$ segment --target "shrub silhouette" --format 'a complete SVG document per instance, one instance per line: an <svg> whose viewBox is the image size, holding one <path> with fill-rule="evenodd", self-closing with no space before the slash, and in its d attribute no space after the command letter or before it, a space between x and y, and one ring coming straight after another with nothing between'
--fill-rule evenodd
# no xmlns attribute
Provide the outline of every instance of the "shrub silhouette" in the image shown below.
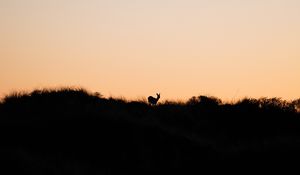
<svg viewBox="0 0 300 175"><path fill-rule="evenodd" d="M192 97L192 98L188 100L187 104L190 105L195 105L206 106L208 107L221 105L222 101L219 99L215 97L201 96L197 97Z"/></svg>
<svg viewBox="0 0 300 175"><path fill-rule="evenodd" d="M186 102L177 102L167 101L151 107L146 101L128 101L124 99L106 98L97 93L90 93L83 89L61 88L63 89L48 89L36 90L30 93L18 92L5 97L0 104L1 144L0 149L2 159L6 162L2 171L9 170L13 174L131 174L176 173L184 174L210 172L239 172L250 171L281 172L298 171L298 165L280 169L283 166L258 167L251 163L248 168L236 166L238 162L248 161L264 163L268 162L278 164L300 157L300 128L299 99L289 102L277 98L243 99L235 103L225 103L215 97L200 96L191 98ZM222 169L214 168L229 162L234 163Z"/></svg>

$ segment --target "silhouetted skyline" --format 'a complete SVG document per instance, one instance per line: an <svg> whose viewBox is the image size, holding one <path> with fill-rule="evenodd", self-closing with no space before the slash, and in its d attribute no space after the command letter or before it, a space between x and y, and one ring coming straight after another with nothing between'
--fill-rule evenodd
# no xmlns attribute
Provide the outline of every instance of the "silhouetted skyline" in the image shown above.
<svg viewBox="0 0 300 175"><path fill-rule="evenodd" d="M102 174L115 175L124 174L129 175L162 174L178 174L229 173L236 172L240 174L261 172L265 174L279 172L293 174L300 171L297 160L300 155L300 114L295 107L300 106L300 99L293 102L287 102L277 98L267 99L244 99L235 103L225 103L216 97L200 96L191 98L186 103L170 102L161 102L156 105L151 105L144 101L129 101L125 99L104 98L94 93L81 89L61 88L63 89L51 89L35 90L29 93L17 93L6 97L0 104L0 114L1 118L0 127L1 139L0 150L2 163L1 174L30 174L34 175L47 174L53 175L70 174Z"/></svg>

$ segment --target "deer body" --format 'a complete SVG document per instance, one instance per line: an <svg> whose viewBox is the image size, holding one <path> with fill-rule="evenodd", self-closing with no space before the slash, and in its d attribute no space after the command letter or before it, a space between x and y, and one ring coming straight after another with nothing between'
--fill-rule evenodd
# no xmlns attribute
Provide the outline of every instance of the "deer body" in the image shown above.
<svg viewBox="0 0 300 175"><path fill-rule="evenodd" d="M160 94L159 93L155 94L157 95L157 98L155 98L151 96L148 97L148 100L149 104L154 105L156 105L158 101L160 98Z"/></svg>

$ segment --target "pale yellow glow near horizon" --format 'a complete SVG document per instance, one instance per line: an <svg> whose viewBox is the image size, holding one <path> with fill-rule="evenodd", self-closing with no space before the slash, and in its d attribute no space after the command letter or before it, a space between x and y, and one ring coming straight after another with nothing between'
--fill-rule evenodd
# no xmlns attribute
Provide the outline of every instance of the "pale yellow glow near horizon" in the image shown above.
<svg viewBox="0 0 300 175"><path fill-rule="evenodd" d="M105 96L124 97L130 99L142 98L160 91L162 99L178 99L185 100L193 96L202 95L212 95L227 100L234 100L245 97L281 97L285 99L295 99L300 97L300 0L253 0L248 2L237 0L213 0L209 1L199 0L105 0L0 0L0 96L15 90L31 90L35 88L67 86L80 86L94 92L99 92Z"/></svg>

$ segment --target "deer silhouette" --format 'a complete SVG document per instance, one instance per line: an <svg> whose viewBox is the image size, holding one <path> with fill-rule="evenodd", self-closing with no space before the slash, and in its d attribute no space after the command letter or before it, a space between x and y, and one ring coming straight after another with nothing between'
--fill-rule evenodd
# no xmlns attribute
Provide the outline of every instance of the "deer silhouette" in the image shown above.
<svg viewBox="0 0 300 175"><path fill-rule="evenodd" d="M157 97L158 98L155 98L151 96L148 97L148 100L149 104L154 105L156 105L158 101L160 98L160 93L156 93Z"/></svg>

